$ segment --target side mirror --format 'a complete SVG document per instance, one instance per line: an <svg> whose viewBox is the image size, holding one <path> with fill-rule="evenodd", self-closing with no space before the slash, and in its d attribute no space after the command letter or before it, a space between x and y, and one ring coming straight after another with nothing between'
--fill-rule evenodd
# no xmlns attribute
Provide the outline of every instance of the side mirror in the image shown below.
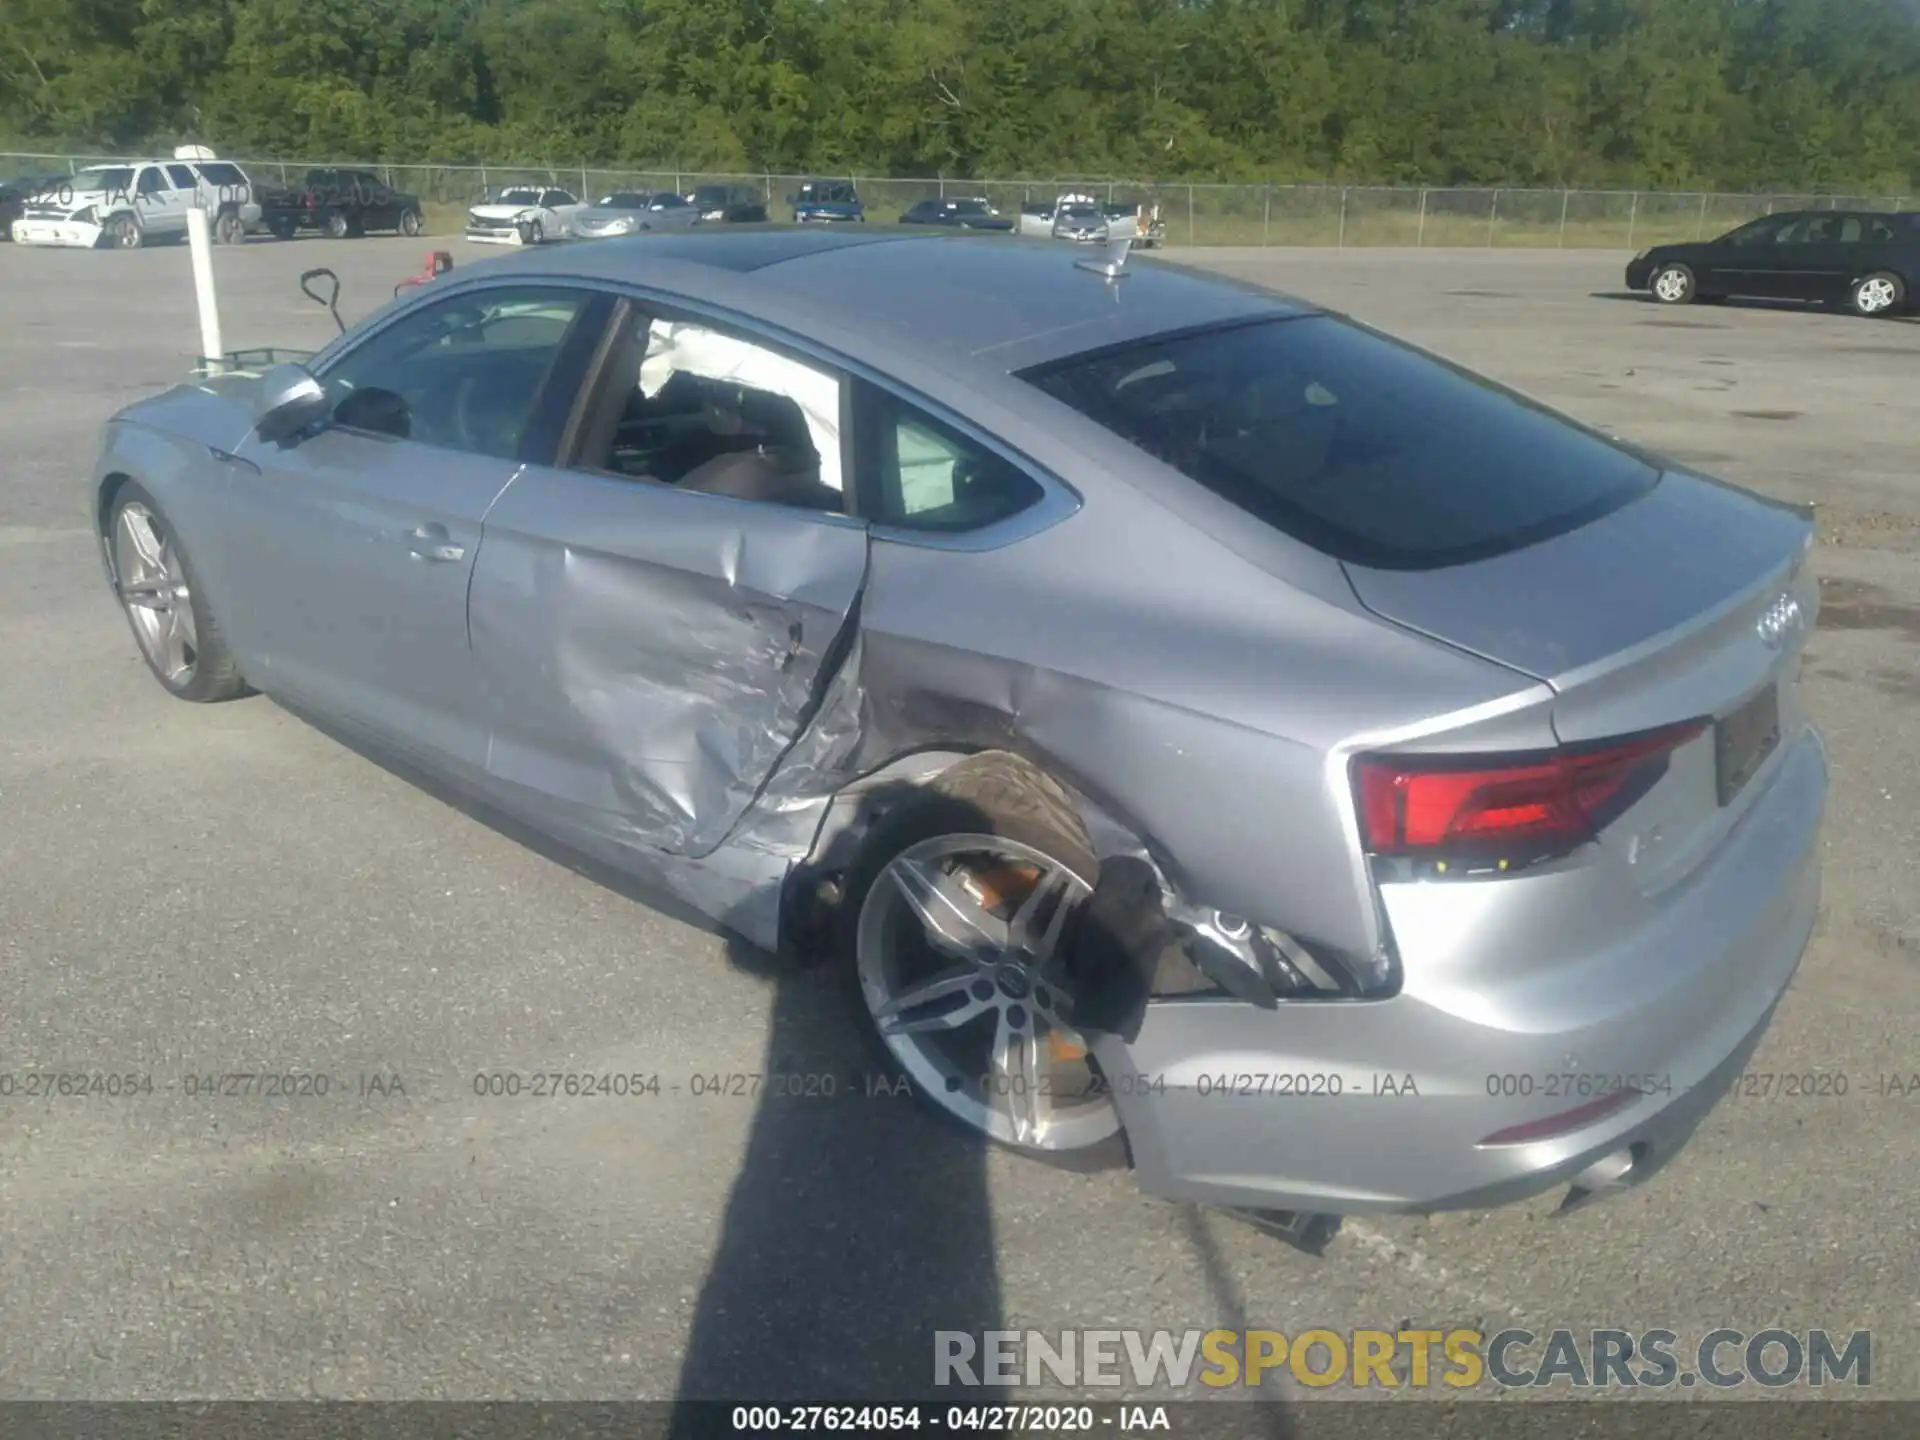
<svg viewBox="0 0 1920 1440"><path fill-rule="evenodd" d="M255 432L271 443L286 438L321 418L327 409L325 392L319 381L303 366L295 363L284 363L272 367L262 375L254 401L252 415Z"/></svg>
<svg viewBox="0 0 1920 1440"><path fill-rule="evenodd" d="M404 440L410 436L411 412L407 401L398 393L374 387L352 391L336 408L334 418L339 425Z"/></svg>

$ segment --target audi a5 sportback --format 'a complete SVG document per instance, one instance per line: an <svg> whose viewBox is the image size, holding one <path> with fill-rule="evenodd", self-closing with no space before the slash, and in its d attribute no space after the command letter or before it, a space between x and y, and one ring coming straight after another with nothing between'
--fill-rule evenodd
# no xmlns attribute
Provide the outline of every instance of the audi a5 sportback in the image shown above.
<svg viewBox="0 0 1920 1440"><path fill-rule="evenodd" d="M1582 1196L1641 1179L1673 1153L1745 1058L1797 966L1815 916L1827 762L1795 681L1817 601L1807 515L1628 447L1338 315L1209 275L1031 240L820 228L623 238L474 265L403 296L302 364L204 380L131 405L108 425L88 497L110 582L161 685L195 702L265 690L586 853L650 879L763 946L833 955L880 1048L935 1111L1033 1155L1125 1155L1148 1191L1235 1206L1333 1213L1487 1204L1568 1182Z"/></svg>

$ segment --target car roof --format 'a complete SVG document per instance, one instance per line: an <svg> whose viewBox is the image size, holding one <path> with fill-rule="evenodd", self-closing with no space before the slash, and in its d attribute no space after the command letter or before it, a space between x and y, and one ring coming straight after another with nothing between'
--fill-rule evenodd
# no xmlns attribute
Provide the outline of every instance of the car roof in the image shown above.
<svg viewBox="0 0 1920 1440"><path fill-rule="evenodd" d="M1244 319L1307 313L1315 307L1237 280L1131 255L1123 278L1111 281L1076 264L1085 255L1048 240L871 227L860 233L793 228L648 236L520 252L481 263L491 275L544 274L646 286L814 337L856 358L906 345L944 357L943 369L999 374L1075 353L1173 331Z"/></svg>

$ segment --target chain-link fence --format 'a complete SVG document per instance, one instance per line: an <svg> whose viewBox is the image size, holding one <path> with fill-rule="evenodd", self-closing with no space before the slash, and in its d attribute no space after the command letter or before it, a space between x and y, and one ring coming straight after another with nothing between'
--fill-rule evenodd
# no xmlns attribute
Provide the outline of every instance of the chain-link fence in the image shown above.
<svg viewBox="0 0 1920 1440"><path fill-rule="evenodd" d="M936 196L981 196L1005 213L1067 193L1083 193L1113 204L1158 203L1169 244L1208 246L1586 247L1625 248L1711 237L1759 215L1802 209L1901 210L1909 205L1909 196L1714 193L1575 189L1395 187L1321 184L1241 185L1094 179L980 180L879 178L855 174L851 178L872 220L889 222L920 199ZM390 186L421 197L432 230L458 230L460 209L515 184L558 185L592 199L619 189L668 189L684 194L705 183L751 186L766 196L772 217L783 218L786 201L806 176L783 174L714 173L661 167L369 164ZM65 172L118 157L0 153L0 177ZM287 183L299 181L310 162L239 160L256 177Z"/></svg>

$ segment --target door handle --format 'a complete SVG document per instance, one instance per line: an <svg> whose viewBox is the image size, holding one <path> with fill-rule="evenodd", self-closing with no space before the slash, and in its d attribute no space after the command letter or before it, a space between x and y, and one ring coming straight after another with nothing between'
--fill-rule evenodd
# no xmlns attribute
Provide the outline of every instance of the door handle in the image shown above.
<svg viewBox="0 0 1920 1440"><path fill-rule="evenodd" d="M464 557L465 547L448 543L450 538L446 529L440 525L431 524L418 527L408 534L410 553L416 558L432 562L457 562Z"/></svg>

